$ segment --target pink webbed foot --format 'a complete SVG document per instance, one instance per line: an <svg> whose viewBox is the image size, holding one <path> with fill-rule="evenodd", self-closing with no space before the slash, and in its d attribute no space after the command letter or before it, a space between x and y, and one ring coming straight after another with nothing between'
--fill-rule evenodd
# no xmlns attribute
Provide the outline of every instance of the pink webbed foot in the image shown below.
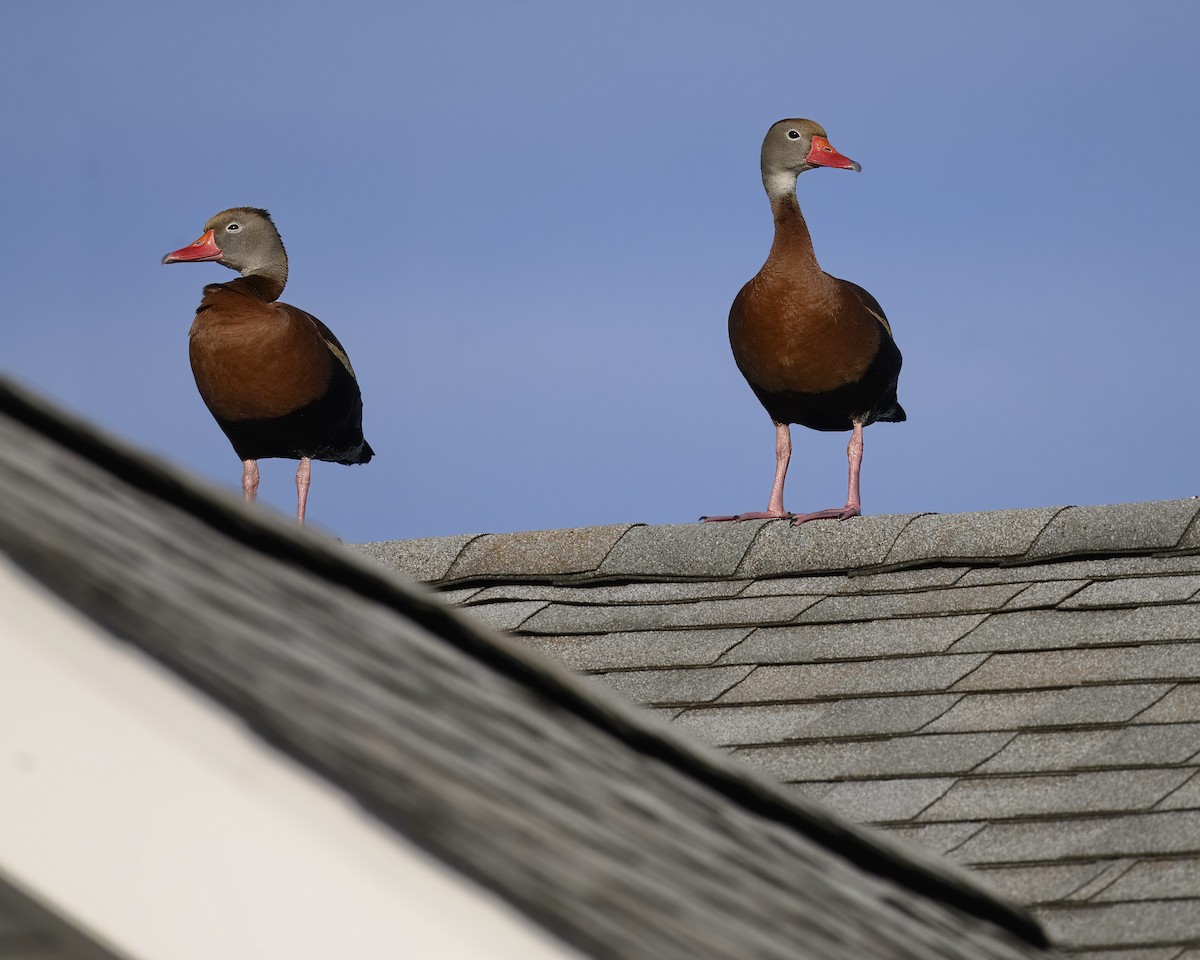
<svg viewBox="0 0 1200 960"><path fill-rule="evenodd" d="M792 525L797 525L815 520L828 519L845 520L861 516L859 505L848 505L844 507L827 509L805 514L793 515Z"/></svg>
<svg viewBox="0 0 1200 960"><path fill-rule="evenodd" d="M700 518L700 522L727 522L731 521L738 522L757 519L791 519L794 515L788 512L774 511L764 511L748 512L736 515L704 516Z"/></svg>

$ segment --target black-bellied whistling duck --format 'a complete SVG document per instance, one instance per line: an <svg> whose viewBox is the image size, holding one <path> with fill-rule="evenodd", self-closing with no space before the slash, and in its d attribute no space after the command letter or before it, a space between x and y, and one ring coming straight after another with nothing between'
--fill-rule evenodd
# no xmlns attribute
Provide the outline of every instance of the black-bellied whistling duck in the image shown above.
<svg viewBox="0 0 1200 960"><path fill-rule="evenodd" d="M303 525L313 459L349 464L368 463L374 452L363 436L361 393L346 352L331 330L307 312L278 301L287 281L288 260L280 235L266 210L240 206L218 213L206 223L200 239L163 257L162 263L215 261L243 274L229 283L206 285L190 331L190 362L201 397L243 462L242 488L247 502L255 501L259 483L258 460L273 457L297 459L297 521Z"/></svg>
<svg viewBox="0 0 1200 960"><path fill-rule="evenodd" d="M703 518L711 521L790 517L796 523L825 518L845 519L861 515L859 476L863 448L862 427L877 421L902 421L907 419L895 393L902 360L882 308L866 290L851 282L833 277L821 270L795 194L798 175L817 166L860 171L860 165L834 150L820 124L804 119L784 119L771 126L764 140L761 155L762 179L772 207L775 226L774 242L763 268L740 290L729 312L729 336L736 364L776 425L776 471L767 511ZM783 503L784 484L791 451L790 426L793 422L820 431L853 430L848 448L849 478L846 506L797 515L787 513Z"/></svg>

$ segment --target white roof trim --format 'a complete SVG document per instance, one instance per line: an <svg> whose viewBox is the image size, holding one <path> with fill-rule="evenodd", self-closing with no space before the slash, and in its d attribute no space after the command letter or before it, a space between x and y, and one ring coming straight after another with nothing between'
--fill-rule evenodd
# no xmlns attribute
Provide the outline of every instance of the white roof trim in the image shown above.
<svg viewBox="0 0 1200 960"><path fill-rule="evenodd" d="M0 871L89 936L126 956L163 960L355 958L559 958L579 956L516 911L366 815L334 787L266 745L229 714L157 665L110 636L0 557Z"/></svg>

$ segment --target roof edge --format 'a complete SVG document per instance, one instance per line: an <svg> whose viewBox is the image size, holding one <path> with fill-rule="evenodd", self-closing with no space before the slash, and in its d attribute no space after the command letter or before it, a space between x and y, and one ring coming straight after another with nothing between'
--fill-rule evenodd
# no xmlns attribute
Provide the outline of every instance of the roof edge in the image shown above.
<svg viewBox="0 0 1200 960"><path fill-rule="evenodd" d="M941 566L1011 567L1119 556L1200 554L1200 497L1108 505L1032 508L947 514L884 515L794 526L779 520L750 521L740 524L633 524L373 542L354 546L361 553L440 589L500 584L605 585L644 582L682 582L834 575L866 575Z"/></svg>

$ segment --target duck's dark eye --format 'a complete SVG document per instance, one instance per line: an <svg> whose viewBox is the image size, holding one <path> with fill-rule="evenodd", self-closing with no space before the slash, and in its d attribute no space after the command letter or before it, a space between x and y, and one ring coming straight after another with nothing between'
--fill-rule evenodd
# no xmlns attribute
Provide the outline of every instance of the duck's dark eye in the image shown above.
<svg viewBox="0 0 1200 960"><path fill-rule="evenodd" d="M227 232L235 232L240 229L240 225L237 223L229 223L226 228Z"/></svg>
<svg viewBox="0 0 1200 960"><path fill-rule="evenodd" d="M787 135L791 139L799 139L800 135L798 131L794 130L789 130Z"/></svg>

